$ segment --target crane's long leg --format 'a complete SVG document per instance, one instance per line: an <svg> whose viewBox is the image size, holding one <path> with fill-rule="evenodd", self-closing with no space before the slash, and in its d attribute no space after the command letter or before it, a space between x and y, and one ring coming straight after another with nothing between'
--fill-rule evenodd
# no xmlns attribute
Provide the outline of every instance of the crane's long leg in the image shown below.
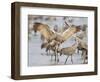
<svg viewBox="0 0 100 82"><path fill-rule="evenodd" d="M67 61L69 56L67 56L67 57L64 64L66 64Z"/></svg>
<svg viewBox="0 0 100 82"><path fill-rule="evenodd" d="M73 64L72 54L71 56L71 60L72 64Z"/></svg>
<svg viewBox="0 0 100 82"><path fill-rule="evenodd" d="M53 54L51 54L51 62L53 59Z"/></svg>
<svg viewBox="0 0 100 82"><path fill-rule="evenodd" d="M59 61L58 52L57 55L57 64Z"/></svg>
<svg viewBox="0 0 100 82"><path fill-rule="evenodd" d="M87 63L85 62L86 58L86 51L84 51L83 56L83 64Z"/></svg>
<svg viewBox="0 0 100 82"><path fill-rule="evenodd" d="M55 63L56 61L56 52L54 53L55 57Z"/></svg>

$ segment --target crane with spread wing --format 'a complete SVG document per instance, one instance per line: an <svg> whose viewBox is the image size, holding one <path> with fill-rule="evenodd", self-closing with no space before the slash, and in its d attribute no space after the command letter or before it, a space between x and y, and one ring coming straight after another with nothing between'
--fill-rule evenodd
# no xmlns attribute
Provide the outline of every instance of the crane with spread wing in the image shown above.
<svg viewBox="0 0 100 82"><path fill-rule="evenodd" d="M68 39L74 34L80 31L80 26L73 26L75 25L71 26L66 23L68 22L65 22L68 27L69 28L62 33L58 33L51 29L50 28L47 24L44 24L36 22L35 24L34 22L33 29L35 33L38 31L40 32L43 37L44 35L44 39L45 38L47 42L49 42L53 40L55 40L61 43L62 43Z"/></svg>
<svg viewBox="0 0 100 82"><path fill-rule="evenodd" d="M68 22L65 22L65 23L68 28L69 29L67 29L62 33L58 33L51 29L50 28L47 24L39 23L40 22L35 22L33 26L32 30L34 30L35 34L38 30L39 31L41 35L45 38L45 40L49 43L55 40L56 41L60 43L61 44L70 38L71 36L80 31L80 26L71 25L73 26L71 26L66 23ZM61 46L56 44L55 46L60 47L58 46ZM57 52L57 47L56 50L55 52ZM56 55L54 56L56 57ZM56 59L57 58L55 58L55 59Z"/></svg>

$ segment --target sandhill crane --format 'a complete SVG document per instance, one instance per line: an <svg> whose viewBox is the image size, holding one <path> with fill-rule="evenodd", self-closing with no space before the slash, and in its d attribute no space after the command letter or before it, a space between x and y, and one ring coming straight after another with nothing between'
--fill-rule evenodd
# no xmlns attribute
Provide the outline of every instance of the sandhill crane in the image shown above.
<svg viewBox="0 0 100 82"><path fill-rule="evenodd" d="M78 43L78 47L77 45L78 53L79 55L79 50L82 51L82 56L84 60L83 63L87 63L84 61L86 61L88 53L88 47L87 43L80 39L79 37L75 36L73 36L77 39Z"/></svg>
<svg viewBox="0 0 100 82"><path fill-rule="evenodd" d="M48 53L50 56L50 51L53 51L54 52L55 60L56 62L56 60L59 61L58 56L56 58L57 52L58 51L56 51L59 46L60 43L54 40L53 41L49 43L47 42L46 42L41 45L41 49L44 48L46 48L47 55ZM52 54L51 56L51 61L52 59ZM49 50L49 54L48 52Z"/></svg>
<svg viewBox="0 0 100 82"><path fill-rule="evenodd" d="M62 54L67 56L67 57L64 64L66 64L66 63L70 55L71 57L71 61L73 65L73 61L72 56L74 55L78 45L78 42L77 42L72 45L72 46L60 49L58 49L58 51L60 54L61 56Z"/></svg>

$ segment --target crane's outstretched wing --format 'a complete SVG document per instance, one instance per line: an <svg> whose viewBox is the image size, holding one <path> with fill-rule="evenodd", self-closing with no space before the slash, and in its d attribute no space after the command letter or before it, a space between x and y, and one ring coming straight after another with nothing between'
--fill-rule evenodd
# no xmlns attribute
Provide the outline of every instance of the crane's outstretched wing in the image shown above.
<svg viewBox="0 0 100 82"><path fill-rule="evenodd" d="M38 31L39 31L44 38L48 41L53 40L51 39L55 38L55 36L56 32L50 29L50 27L48 25L36 22L35 24L34 22L33 29L35 33Z"/></svg>
<svg viewBox="0 0 100 82"><path fill-rule="evenodd" d="M51 30L49 26L47 24L37 23L38 22L34 23L33 29L35 33L36 32L39 31L40 32L43 37L44 35L44 38L48 41L57 40L55 41L61 42L61 43L65 41L69 38L74 34L79 31L80 31L80 26L73 26L75 25L71 26L67 26L70 27L62 33L60 35L53 30ZM67 25L67 24L66 23L66 25Z"/></svg>
<svg viewBox="0 0 100 82"><path fill-rule="evenodd" d="M65 41L69 38L76 33L80 31L80 26L74 26L74 25L70 27L62 33L63 41Z"/></svg>

